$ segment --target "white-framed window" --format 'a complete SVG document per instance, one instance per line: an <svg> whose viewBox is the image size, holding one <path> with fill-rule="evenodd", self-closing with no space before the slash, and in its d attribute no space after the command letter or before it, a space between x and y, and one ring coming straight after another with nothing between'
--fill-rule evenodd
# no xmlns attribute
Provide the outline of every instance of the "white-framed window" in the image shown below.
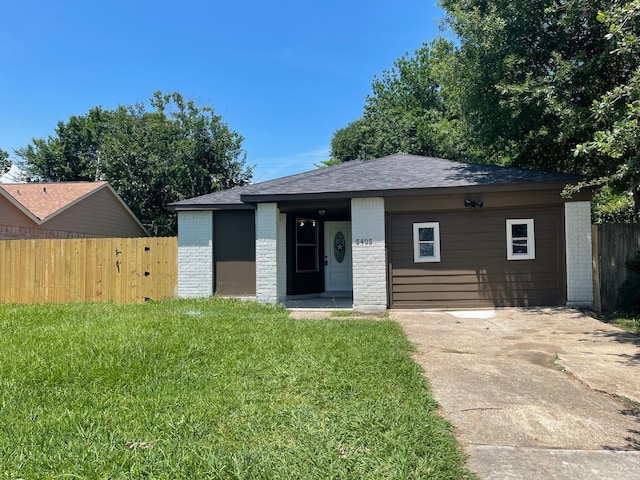
<svg viewBox="0 0 640 480"><path fill-rule="evenodd" d="M414 256L414 262L418 263L423 262L440 262L440 243L439 222L427 222L423 223L413 223L413 230Z"/></svg>
<svg viewBox="0 0 640 480"><path fill-rule="evenodd" d="M528 260L535 259L535 246L534 219L506 219L506 225L507 247L507 260Z"/></svg>

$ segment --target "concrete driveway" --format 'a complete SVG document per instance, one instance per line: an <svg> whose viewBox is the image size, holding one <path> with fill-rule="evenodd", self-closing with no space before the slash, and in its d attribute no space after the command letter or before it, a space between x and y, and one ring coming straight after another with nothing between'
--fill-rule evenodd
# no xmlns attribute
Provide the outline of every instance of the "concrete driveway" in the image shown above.
<svg viewBox="0 0 640 480"><path fill-rule="evenodd" d="M481 310L466 312L390 311L390 317L400 323L410 340L416 344L415 360L421 365L444 415L453 423L456 436L469 456L469 466L484 480L525 479L529 480L570 479L640 479L640 342L638 337L569 309L501 309L495 311Z"/></svg>

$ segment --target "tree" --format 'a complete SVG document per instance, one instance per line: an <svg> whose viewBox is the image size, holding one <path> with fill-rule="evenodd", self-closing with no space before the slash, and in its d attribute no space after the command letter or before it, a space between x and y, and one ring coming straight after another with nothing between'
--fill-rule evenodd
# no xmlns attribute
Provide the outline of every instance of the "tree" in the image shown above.
<svg viewBox="0 0 640 480"><path fill-rule="evenodd" d="M0 150L0 176L5 174L6 173L10 170L12 164L9 160L9 154L5 151L1 149Z"/></svg>
<svg viewBox="0 0 640 480"><path fill-rule="evenodd" d="M425 155L462 157L466 154L460 147L457 119L452 110L447 107L440 88L440 74L453 53L453 45L448 40L438 39L428 45L424 45L411 56L406 55L397 60L391 70L385 70L380 77L375 77L372 84L372 94L367 97L363 117L336 131L331 141L331 154L334 159L346 161L358 158L372 158L400 152Z"/></svg>
<svg viewBox="0 0 640 480"><path fill-rule="evenodd" d="M598 180L592 183L603 185L618 194L630 193L634 199L635 221L640 220L640 40L638 36L640 32L640 0L633 0L626 4L598 13L598 20L609 28L605 38L616 41L616 48L611 52L612 62L616 62L621 57L632 60L629 78L624 82L619 82L593 102L592 111L599 127L591 140L577 146L575 150L576 157L582 160L590 160L595 155L609 159Z"/></svg>
<svg viewBox="0 0 640 480"><path fill-rule="evenodd" d="M447 24L460 40L460 46L453 59L452 74L442 86L450 100L456 104L467 131L465 138L487 156L489 162L538 169L599 175L605 168L607 157L603 155L585 163L572 155L573 148L593 137L596 127L590 110L592 101L617 84L628 80L631 62L627 57L612 58L609 54L613 47L611 40L605 37L606 29L595 17L599 7L616 3L611 0L440 0L447 13Z"/></svg>
<svg viewBox="0 0 640 480"><path fill-rule="evenodd" d="M49 181L86 181L107 180L151 232L159 235L176 234L176 218L164 208L169 203L246 183L251 178L251 169L245 166L245 155L241 145L243 138L226 125L210 106L198 107L191 101L185 101L179 93L163 94L157 91L149 101L153 111L148 111L143 104L120 106L114 110L105 110L99 107L92 108L87 115L70 117L68 122L59 122L54 135L44 139L35 139L32 144L16 152L24 160L23 169L40 180Z"/></svg>

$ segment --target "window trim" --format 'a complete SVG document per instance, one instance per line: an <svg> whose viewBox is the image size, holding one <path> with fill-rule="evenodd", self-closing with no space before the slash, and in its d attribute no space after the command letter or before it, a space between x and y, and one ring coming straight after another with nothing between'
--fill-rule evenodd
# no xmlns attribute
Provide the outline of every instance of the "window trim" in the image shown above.
<svg viewBox="0 0 640 480"><path fill-rule="evenodd" d="M414 263L435 263L441 261L440 240L439 222L423 222L421 223L413 223L413 235L414 257ZM419 237L419 228L432 228L434 233L434 238L433 242L434 248L434 255L430 257L420 257L420 244L425 242L420 242Z"/></svg>
<svg viewBox="0 0 640 480"><path fill-rule="evenodd" d="M533 217L528 219L506 219L506 226L507 250L507 260L532 260L536 258L535 249L535 234L534 221ZM513 246L512 225L521 225L523 224L527 225L527 237L516 237L516 239L526 239L527 243L527 254L513 252Z"/></svg>

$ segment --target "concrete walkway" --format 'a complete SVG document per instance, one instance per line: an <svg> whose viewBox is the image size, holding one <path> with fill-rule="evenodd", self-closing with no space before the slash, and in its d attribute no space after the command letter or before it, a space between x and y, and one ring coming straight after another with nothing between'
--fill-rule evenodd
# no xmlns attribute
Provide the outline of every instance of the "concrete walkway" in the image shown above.
<svg viewBox="0 0 640 480"><path fill-rule="evenodd" d="M640 342L637 336L629 334L570 309L506 309L497 311L443 312L392 311L389 316L400 323L411 341L418 347L414 357L422 367L443 413L454 425L456 436L469 456L469 465L482 479L573 480L640 480L640 398Z"/></svg>

